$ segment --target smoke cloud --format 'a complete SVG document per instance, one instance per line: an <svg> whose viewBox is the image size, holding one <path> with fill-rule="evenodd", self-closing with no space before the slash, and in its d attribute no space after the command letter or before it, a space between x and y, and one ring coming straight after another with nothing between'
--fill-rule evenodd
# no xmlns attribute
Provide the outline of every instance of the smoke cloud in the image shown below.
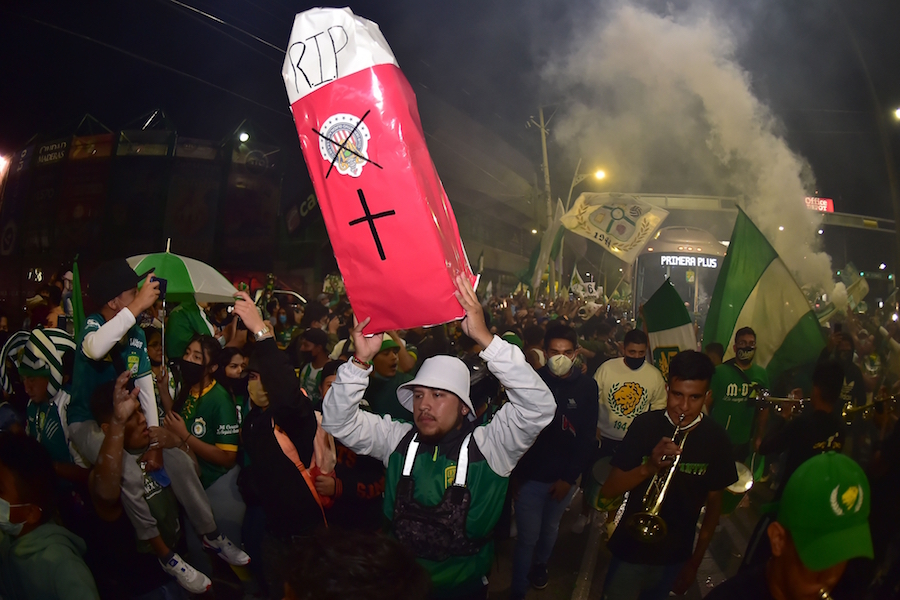
<svg viewBox="0 0 900 600"><path fill-rule="evenodd" d="M831 261L826 253L817 251L820 215L805 208L804 199L814 187L813 172L805 159L790 150L771 111L753 94L750 75L737 63L737 31L709 10L697 4L678 12L669 3L666 15L626 2L602 5L595 19L584 21L563 56L552 57L543 72L544 80L564 102L552 124L554 138L573 158L582 157L587 165L604 165L610 175L609 189L628 192L740 196L742 206L773 245L800 283L830 292L833 287Z"/></svg>

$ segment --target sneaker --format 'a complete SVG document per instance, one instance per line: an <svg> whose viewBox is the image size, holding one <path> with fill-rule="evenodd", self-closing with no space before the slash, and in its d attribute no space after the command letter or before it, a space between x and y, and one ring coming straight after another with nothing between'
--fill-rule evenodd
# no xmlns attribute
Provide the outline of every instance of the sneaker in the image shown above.
<svg viewBox="0 0 900 600"><path fill-rule="evenodd" d="M583 532L588 523L590 523L592 515L588 514L586 515L582 513L581 515L580 513L571 527L571 533L579 534Z"/></svg>
<svg viewBox="0 0 900 600"><path fill-rule="evenodd" d="M161 560L160 564L166 572L175 578L181 587L193 594L202 594L209 590L211 586L211 582L209 578L186 562L176 553L165 565Z"/></svg>
<svg viewBox="0 0 900 600"><path fill-rule="evenodd" d="M535 564L531 569L528 575L528 580L532 587L538 590L542 590L546 588L549 580L548 571L546 565L539 564Z"/></svg>
<svg viewBox="0 0 900 600"><path fill-rule="evenodd" d="M214 551L227 563L234 566L247 566L251 561L250 557L242 550L236 546L226 537L221 533L217 538L211 539L202 535L203 546Z"/></svg>

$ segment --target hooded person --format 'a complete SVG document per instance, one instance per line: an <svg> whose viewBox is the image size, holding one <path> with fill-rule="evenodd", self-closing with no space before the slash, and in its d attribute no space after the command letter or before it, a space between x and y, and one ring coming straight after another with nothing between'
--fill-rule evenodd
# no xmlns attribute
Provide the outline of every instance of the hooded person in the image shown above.
<svg viewBox="0 0 900 600"><path fill-rule="evenodd" d="M243 421L242 442L249 459L240 483L243 496L253 493L265 514L265 530L261 544L263 569L266 586L273 595L283 591L283 577L280 567L284 559L292 554L295 544L307 538L326 523L322 506L309 470L312 463L317 422L311 402L300 386L298 378L287 354L279 350L270 327L264 320L248 295L241 291L235 305L234 313L241 318L256 341L248 365L249 376L247 386L251 407Z"/></svg>
<svg viewBox="0 0 900 600"><path fill-rule="evenodd" d="M387 465L384 508L391 535L412 551L431 576L434 598L486 598L487 578L493 559L492 533L502 510L510 473L544 427L552 420L556 405L546 385L527 363L521 351L490 333L485 324L483 310L469 282L459 276L456 297L467 313L461 323L464 332L486 349L479 354L506 389L509 400L486 425L474 426L474 406L469 394L470 371L462 361L452 356L436 356L425 360L415 378L397 388L397 401L413 415L413 423L398 421L387 415L380 417L359 408L370 381L371 361L381 350L383 338L363 336L368 317L352 331L356 353L349 363L342 365L323 403L323 427L355 453L372 456Z"/></svg>
<svg viewBox="0 0 900 600"><path fill-rule="evenodd" d="M99 598L93 577L82 558L86 548L84 541L66 529L53 523L55 475L51 455L40 443L30 437L0 432L0 545L0 595L5 598L15 598L94 600Z"/></svg>

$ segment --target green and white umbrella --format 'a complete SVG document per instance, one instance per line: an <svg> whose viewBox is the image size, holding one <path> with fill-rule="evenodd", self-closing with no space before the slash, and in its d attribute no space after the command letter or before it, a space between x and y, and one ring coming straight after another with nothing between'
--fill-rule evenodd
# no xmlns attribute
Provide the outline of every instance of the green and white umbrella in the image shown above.
<svg viewBox="0 0 900 600"><path fill-rule="evenodd" d="M228 303L233 302L237 290L225 277L212 267L198 260L167 252L151 254L137 255L127 259L128 264L139 274L154 270L154 276L167 280L166 300L176 302L195 300L199 303L208 302L214 303L219 302Z"/></svg>

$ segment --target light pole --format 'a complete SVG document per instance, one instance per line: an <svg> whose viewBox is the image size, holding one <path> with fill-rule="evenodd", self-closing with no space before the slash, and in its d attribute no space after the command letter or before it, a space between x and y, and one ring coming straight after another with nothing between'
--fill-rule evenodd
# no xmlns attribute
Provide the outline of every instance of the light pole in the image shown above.
<svg viewBox="0 0 900 600"><path fill-rule="evenodd" d="M566 213L570 210L573 191L575 186L579 184L589 177L593 175L596 179L601 180L605 178L606 174L604 170L598 170L592 174L586 173L579 173L583 158L579 158L573 177L565 206ZM559 262L561 267L560 274L561 276L564 269L563 253L564 249L564 237L560 241Z"/></svg>
<svg viewBox="0 0 900 600"><path fill-rule="evenodd" d="M546 126L549 122L544 120L543 106L539 106L539 122L535 122L532 116L528 123L528 127L533 124L539 128L541 133L543 168L546 196L547 222L547 229L551 228L553 221L553 211L548 160L547 139L548 130ZM555 266L551 260L549 267L549 288L551 299L553 295L555 286Z"/></svg>

